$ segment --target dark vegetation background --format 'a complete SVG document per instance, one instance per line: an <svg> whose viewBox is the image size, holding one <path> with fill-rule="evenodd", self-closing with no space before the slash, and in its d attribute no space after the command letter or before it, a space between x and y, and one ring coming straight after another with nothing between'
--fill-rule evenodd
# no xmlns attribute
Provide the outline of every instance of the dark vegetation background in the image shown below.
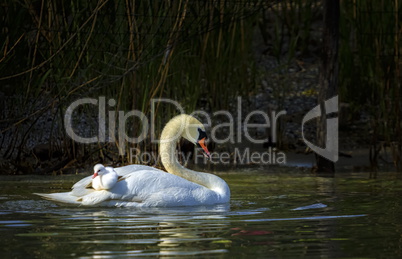
<svg viewBox="0 0 402 259"><path fill-rule="evenodd" d="M288 118L280 121L278 148L285 150L296 150L304 147L300 139L300 124L302 115L316 105L316 99L320 89L318 82L321 55L323 8L322 1L311 0L257 1L245 0L223 1L193 0L163 1L95 0L86 1L4 0L0 5L0 100L0 133L1 173L49 173L99 162L118 164L129 164L129 148L135 147L141 150L157 150L157 145L151 143L149 138L138 144L126 145L126 156L118 156L118 141L86 145L75 143L66 135L63 119L66 109L74 101L83 97L116 99L114 107L107 106L108 110L122 111L141 110L150 120L155 119L157 136L166 121L177 113L173 106L158 107L154 118L150 117L150 99L162 97L178 101L188 113L199 108L210 113L222 109L234 112L238 96L242 97L243 110L288 111ZM367 159L374 170L383 163L389 164L398 170L402 169L401 134L401 40L401 7L397 0L384 0L378 1L363 0L359 1L341 1L339 55L339 90L341 105L341 146L347 150L367 148L369 152ZM83 105L75 115L74 125L84 137L98 134L97 110ZM137 119L127 121L128 134L135 137L142 126ZM231 147L211 146L217 150ZM266 138L268 133L254 132ZM214 124L225 119L218 116Z"/></svg>

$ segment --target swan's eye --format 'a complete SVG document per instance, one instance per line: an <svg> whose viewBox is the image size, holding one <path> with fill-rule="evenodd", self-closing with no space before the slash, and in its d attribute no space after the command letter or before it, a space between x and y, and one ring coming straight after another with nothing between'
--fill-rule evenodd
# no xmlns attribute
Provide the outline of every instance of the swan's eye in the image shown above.
<svg viewBox="0 0 402 259"><path fill-rule="evenodd" d="M197 142L205 138L206 139L208 138L206 132L199 128L198 129L199 134Z"/></svg>

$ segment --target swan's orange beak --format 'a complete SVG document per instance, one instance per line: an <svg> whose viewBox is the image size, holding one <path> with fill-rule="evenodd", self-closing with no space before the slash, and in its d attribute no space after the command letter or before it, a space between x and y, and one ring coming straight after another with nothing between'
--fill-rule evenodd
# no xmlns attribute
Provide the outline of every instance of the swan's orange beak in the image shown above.
<svg viewBox="0 0 402 259"><path fill-rule="evenodd" d="M198 145L202 148L205 153L203 154L208 158L210 158L211 157L210 152L209 152L205 143L206 137L202 138L202 139L198 141Z"/></svg>
<svg viewBox="0 0 402 259"><path fill-rule="evenodd" d="M98 176L98 172L95 172L92 177L92 179Z"/></svg>

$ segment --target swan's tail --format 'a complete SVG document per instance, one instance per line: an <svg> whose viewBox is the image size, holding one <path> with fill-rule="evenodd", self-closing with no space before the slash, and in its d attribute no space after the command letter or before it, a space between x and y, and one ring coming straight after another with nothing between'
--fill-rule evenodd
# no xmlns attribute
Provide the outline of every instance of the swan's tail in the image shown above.
<svg viewBox="0 0 402 259"><path fill-rule="evenodd" d="M71 192L64 192L60 193L52 193L48 194L42 193L33 193L40 196L46 199L53 201L66 203L73 204L82 204L80 203L82 202L78 201L78 197L73 196L69 193Z"/></svg>

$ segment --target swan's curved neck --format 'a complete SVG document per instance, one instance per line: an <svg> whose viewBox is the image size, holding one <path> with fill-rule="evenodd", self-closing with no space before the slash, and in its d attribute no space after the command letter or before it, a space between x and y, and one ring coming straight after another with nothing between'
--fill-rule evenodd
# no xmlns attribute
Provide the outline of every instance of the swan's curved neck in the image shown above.
<svg viewBox="0 0 402 259"><path fill-rule="evenodd" d="M202 185L211 190L216 192L220 196L222 200L228 200L230 196L230 191L228 186L225 181L218 177L212 174L206 173L197 172L186 168L181 165L177 160L176 153L176 147L184 127L180 124L185 120L171 120L165 127L162 132L161 137L161 141L159 149L162 164L163 164L167 172L181 177L195 183Z"/></svg>

